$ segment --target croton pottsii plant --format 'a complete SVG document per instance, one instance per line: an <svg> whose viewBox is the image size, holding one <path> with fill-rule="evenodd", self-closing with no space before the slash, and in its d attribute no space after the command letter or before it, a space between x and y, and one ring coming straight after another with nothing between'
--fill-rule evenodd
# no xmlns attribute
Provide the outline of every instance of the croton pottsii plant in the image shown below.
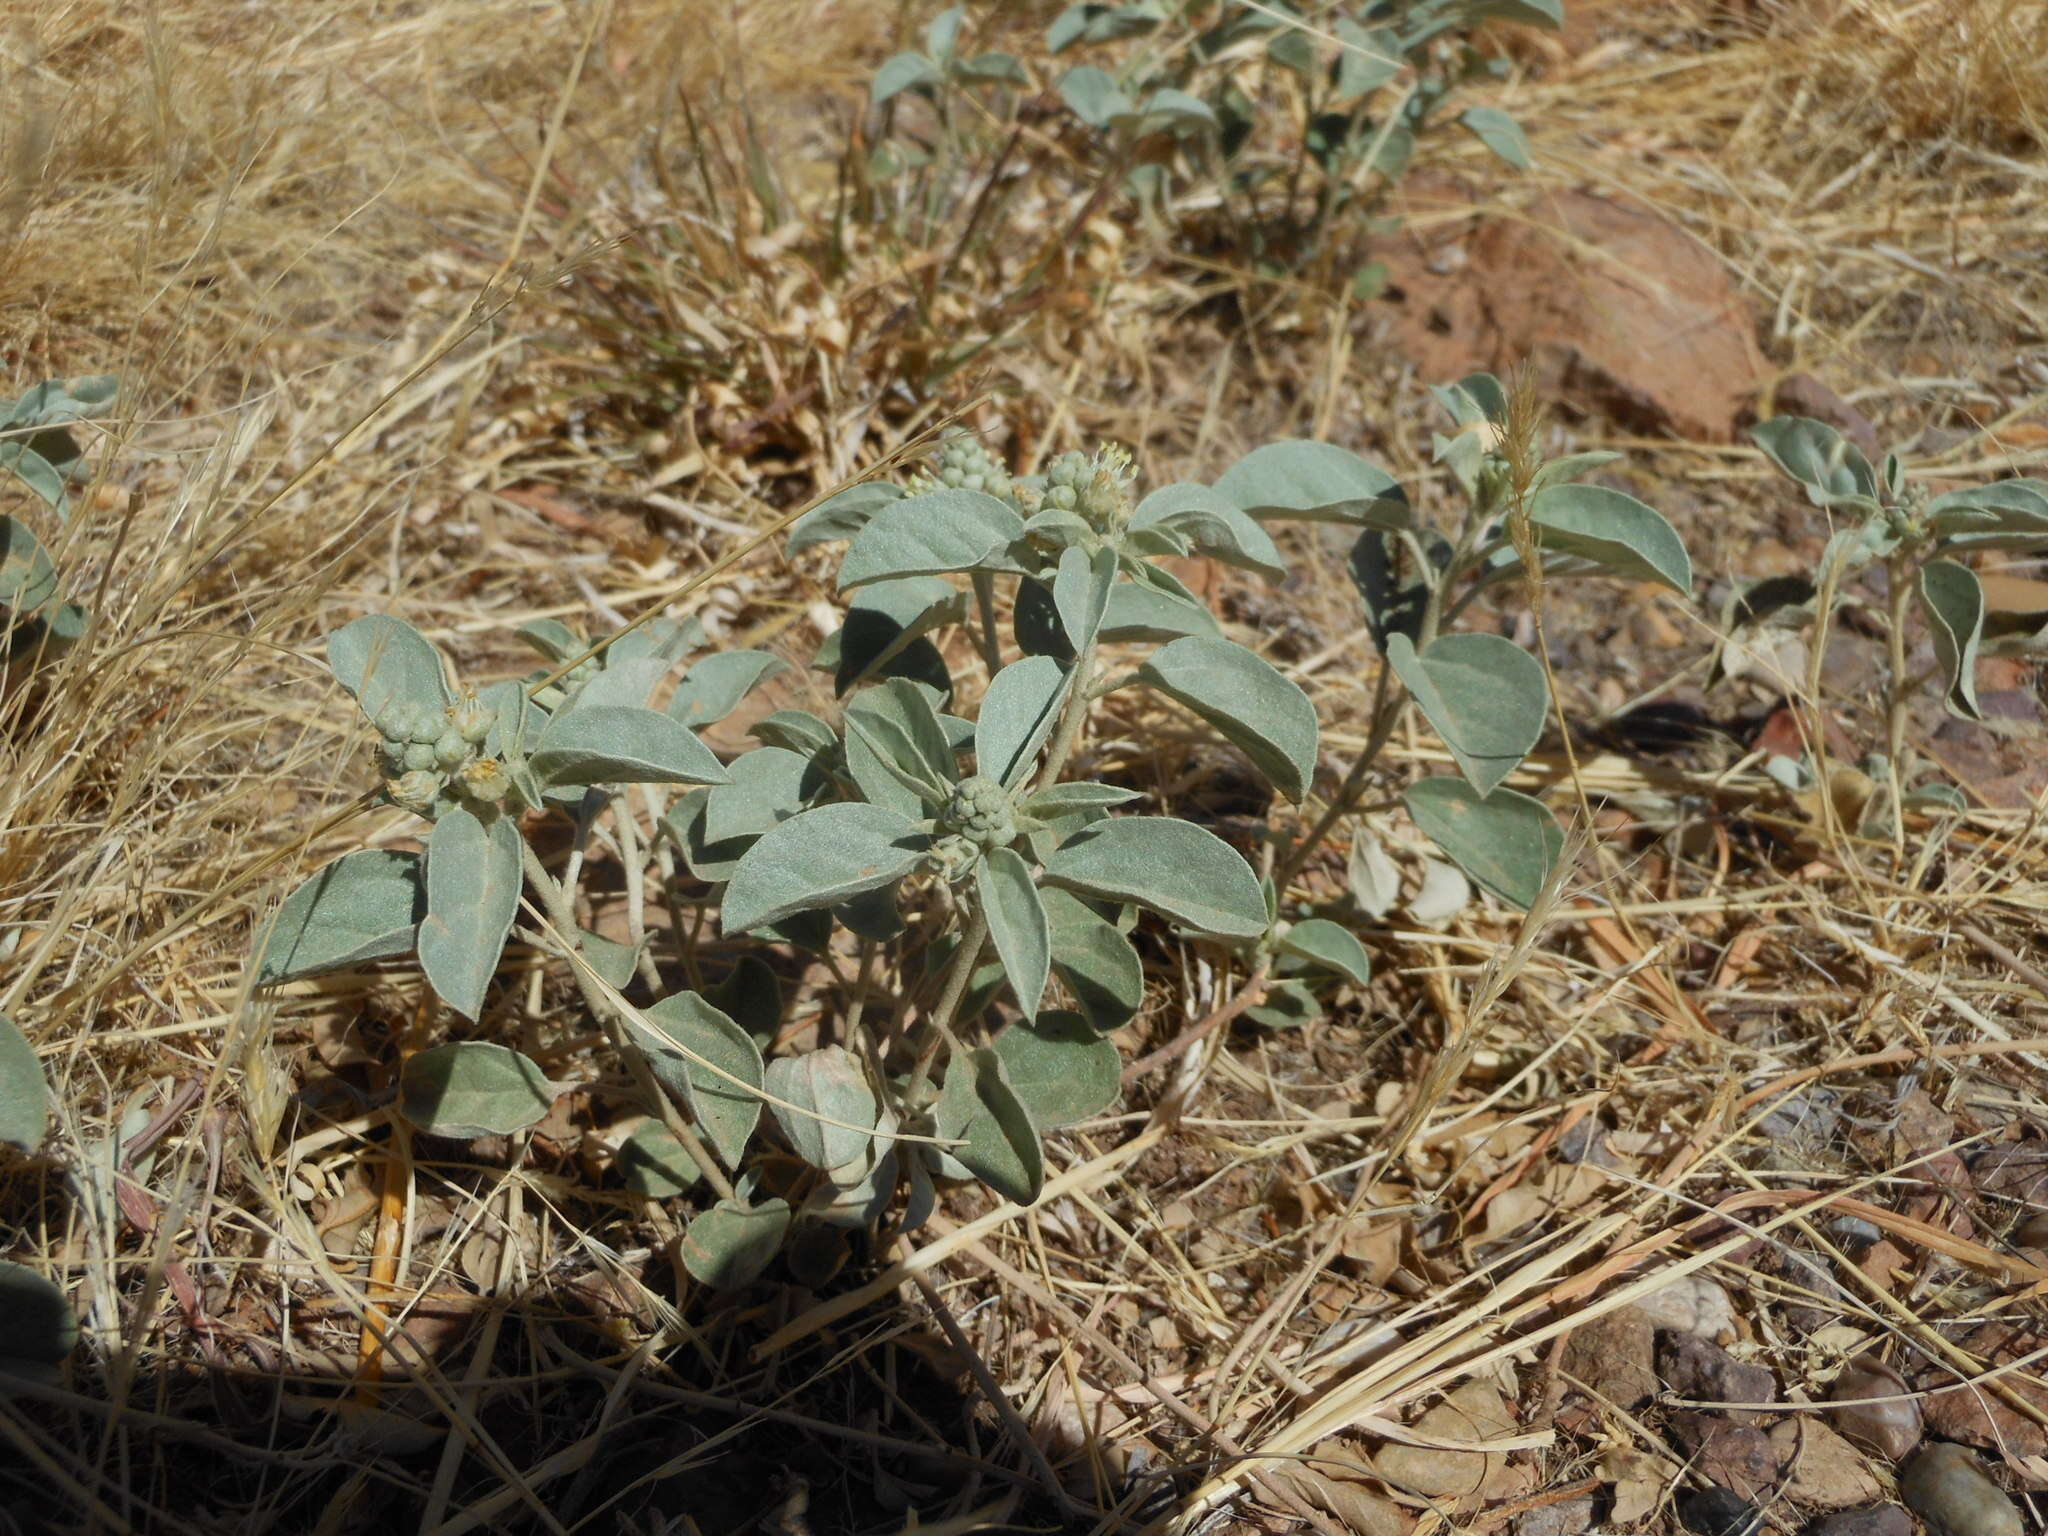
<svg viewBox="0 0 2048 1536"><path fill-rule="evenodd" d="M1818 632L1805 677L1787 680L1812 700L1820 699L1820 667L1832 619L1849 597L1844 580L1864 567L1881 566L1886 598L1877 616L1886 640L1882 679L1885 748L1869 753L1857 768L1868 793L1855 798L1852 833L1900 838L1905 820L1893 811L1939 813L1963 808L1963 794L1917 761L1908 736L1913 692L1926 681L1938 687L1947 710L1964 719L1980 720L1975 667L1980 656L2048 656L2048 611L1995 606L1970 559L1979 553L2038 555L2048 548L2048 482L2016 477L1934 495L1906 474L1901 454L1889 451L1875 468L1855 445L1826 423L1803 417L1778 417L1758 425L1751 435L1778 470L1803 488L1810 502L1840 520L1813 574L1770 577L1733 593L1723 626L1735 648L1769 651L1768 631ZM1817 751L1775 760L1765 766L1790 789L1810 792L1821 780ZM1935 656L1931 672L1917 673L1910 661L1909 622L1916 610L1926 626ZM1826 734L1815 725L1809 738L1818 744Z"/></svg>
<svg viewBox="0 0 2048 1536"><path fill-rule="evenodd" d="M1564 19L1560 0L1369 0L1365 3L1250 4L1235 0L1083 0L1061 11L1044 34L1049 101L1064 112L1079 165L1122 183L1145 210L1173 225L1219 213L1235 248L1249 259L1294 270L1314 259L1330 234L1366 230L1382 193L1404 175L1421 143L1467 86L1505 74L1505 61L1472 45L1471 32L1487 21L1556 30ZM954 6L928 23L920 47L891 57L873 79L870 99L881 108L910 93L932 102L934 124L889 112L868 172L879 181L906 177L924 189L911 206L930 207L938 186L981 158L967 152L977 133L1000 127L1033 83L1030 69L1015 55L964 46L973 31L965 8ZM1517 169L1531 165L1527 140L1511 116L1491 105L1471 104L1456 113L1456 123ZM1369 269L1356 275L1367 290L1376 280Z"/></svg>
<svg viewBox="0 0 2048 1536"><path fill-rule="evenodd" d="M627 1182L650 1197L710 1188L685 1230L683 1261L705 1283L744 1284L784 1250L799 1273L830 1272L849 1230L919 1226L939 1180L976 1178L1018 1203L1041 1191L1046 1133L1105 1111L1119 1094L1120 1056L1110 1037L1146 1000L1138 924L1207 949L1285 1024L1371 971L1349 898L1317 908L1295 898L1308 856L1358 807L1405 707L1417 707L1452 748L1459 771L1407 789L1414 822L1480 885L1511 903L1533 901L1557 865L1563 833L1543 804L1502 785L1542 732L1549 697L1540 664L1501 635L1451 628L1487 590L1525 575L1607 574L1689 588L1687 556L1668 523L1626 494L1573 483L1599 456L1542 464L1515 448L1506 392L1481 375L1441 393L1458 430L1437 446L1467 505L1436 527L1388 474L1343 447L1300 440L1259 447L1217 480L1136 492L1131 457L1116 447L1059 456L1039 476L1016 478L972 437L954 436L908 484L858 483L803 514L787 535L792 557L835 550L845 621L812 661L833 680L837 718L782 707L750 727L756 746L724 762L697 737L783 664L758 650L700 654L697 629L656 619L596 644L556 623L523 631L550 665L527 681L462 686L430 642L395 618L362 617L328 638L327 663L375 730L383 797L423 820L424 850L366 849L328 864L289 897L258 944L261 985L410 954L437 995L478 1031L406 1059L398 1107L423 1132L462 1138L535 1124L564 1086L490 1033L492 977L513 934L568 966L628 1075L614 1091L646 1118L619 1150ZM1352 567L1385 662L1365 753L1325 786L1316 708L1288 676L1233 638L1161 559L1198 553L1271 582L1288 568L1270 529L1288 520L1352 530ZM1245 848L1092 771L1095 705L1134 689L1196 715L1292 803L1325 802L1306 830L1283 824ZM611 944L586 931L582 874L594 846L624 869L629 939ZM793 1018L773 958L786 949L824 955L832 981ZM551 864L528 837L549 816L570 823L569 853ZM954 625L968 631L957 666L934 638Z"/></svg>

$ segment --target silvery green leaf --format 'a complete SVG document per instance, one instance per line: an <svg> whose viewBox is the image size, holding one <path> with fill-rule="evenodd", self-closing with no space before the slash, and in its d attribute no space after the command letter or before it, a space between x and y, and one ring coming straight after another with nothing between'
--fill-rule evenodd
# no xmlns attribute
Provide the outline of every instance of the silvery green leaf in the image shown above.
<svg viewBox="0 0 2048 1536"><path fill-rule="evenodd" d="M866 800L918 820L943 801L957 776L952 745L920 685L905 679L892 679L858 696L845 710L845 758L847 769Z"/></svg>
<svg viewBox="0 0 2048 1536"><path fill-rule="evenodd" d="M957 63L954 68L955 77L963 80L979 83L1027 84L1028 78L1020 61L1007 52L991 51Z"/></svg>
<svg viewBox="0 0 2048 1536"><path fill-rule="evenodd" d="M1878 492L1876 477L1861 451L1834 429L1815 419L1795 417L1776 417L1751 428L1751 437L1781 471L1805 487L1814 505L1827 506L1846 501L1858 501L1875 505Z"/></svg>
<svg viewBox="0 0 2048 1536"><path fill-rule="evenodd" d="M755 837L806 809L828 784L825 776L809 758L779 747L762 747L742 755L728 765L729 782L712 787L707 800L703 835L709 843Z"/></svg>
<svg viewBox="0 0 2048 1536"><path fill-rule="evenodd" d="M1363 458L1337 445L1307 440L1287 440L1259 447L1238 460L1215 484L1215 489L1231 500L1240 510L1257 519L1288 518L1361 524L1397 531L1413 526L1414 518L1402 488L1388 474Z"/></svg>
<svg viewBox="0 0 2048 1536"><path fill-rule="evenodd" d="M1112 588L1104 619L1097 636L1099 642L1117 643L1170 641L1185 636L1216 636L1220 629L1208 608L1181 589L1180 593L1148 576L1139 580L1121 582ZM1146 566L1142 569L1161 577L1157 567Z"/></svg>
<svg viewBox="0 0 2048 1536"><path fill-rule="evenodd" d="M1322 1017L1324 1009L1313 988L1299 978L1281 978L1271 984L1262 1000L1248 1007L1243 1014L1247 1021L1269 1030L1289 1030L1300 1029Z"/></svg>
<svg viewBox="0 0 2048 1536"><path fill-rule="evenodd" d="M1400 634L1412 641L1420 636L1431 589L1423 581L1401 575L1402 546L1398 539L1380 530L1367 528L1355 543L1348 562L1351 576L1364 604L1367 629L1383 655L1392 635ZM1430 533L1424 535L1426 541L1443 542Z"/></svg>
<svg viewBox="0 0 2048 1536"><path fill-rule="evenodd" d="M1029 866L1013 848L995 848L976 865L974 876L977 903L987 919L996 954L1000 957L1021 1013L1027 1020L1036 1016L1050 975L1051 953L1048 921Z"/></svg>
<svg viewBox="0 0 2048 1536"><path fill-rule="evenodd" d="M1355 830L1347 862L1347 884L1353 900L1361 912L1374 919L1383 918L1399 901L1401 884L1399 871L1379 839L1361 825Z"/></svg>
<svg viewBox="0 0 2048 1536"><path fill-rule="evenodd" d="M957 6L944 10L926 25L926 50L932 59L942 66L951 63L957 52L958 40L965 21L965 8Z"/></svg>
<svg viewBox="0 0 2048 1536"><path fill-rule="evenodd" d="M740 1289L760 1277L781 1250L792 1220L788 1202L778 1198L750 1207L736 1200L724 1200L691 1218L680 1246L684 1267L693 1278L714 1289Z"/></svg>
<svg viewBox="0 0 2048 1536"><path fill-rule="evenodd" d="M607 653L602 670L574 690L560 711L596 707L645 708L656 686L665 678L674 663L656 656L620 657Z"/></svg>
<svg viewBox="0 0 2048 1536"><path fill-rule="evenodd" d="M751 845L732 872L722 908L725 932L735 934L777 922L796 913L834 906L908 875L923 856L930 841L911 818L881 806L852 802L818 807L777 825Z"/></svg>
<svg viewBox="0 0 2048 1536"><path fill-rule="evenodd" d="M1026 655L1048 657L1070 663L1076 656L1066 634L1049 585L1035 579L1027 578L1017 584L1013 612L1013 630L1018 646ZM1112 589L1112 603L1116 602L1117 594L1133 590L1133 583L1123 583ZM1101 640L1111 637L1099 634Z"/></svg>
<svg viewBox="0 0 2048 1536"><path fill-rule="evenodd" d="M1535 904L1563 853L1563 832L1550 812L1537 799L1503 788L1481 797L1463 778L1435 777L1417 782L1403 797L1413 821L1475 882L1511 904L1525 909Z"/></svg>
<svg viewBox="0 0 2048 1536"><path fill-rule="evenodd" d="M55 600L58 592L56 569L47 553L27 525L11 517L0 516L0 600L18 620L35 616Z"/></svg>
<svg viewBox="0 0 2048 1536"><path fill-rule="evenodd" d="M1054 970L1094 1029L1106 1033L1129 1021L1142 1007L1144 982L1142 962L1125 935L1080 898L1060 889L1044 889L1039 893L1049 922Z"/></svg>
<svg viewBox="0 0 2048 1536"><path fill-rule="evenodd" d="M713 1150L730 1166L738 1166L760 1118L765 1071L761 1051L752 1037L731 1017L695 992L683 991L643 1009L642 1016L673 1044L673 1050L641 1042L654 1073L668 1091L682 1099Z"/></svg>
<svg viewBox="0 0 2048 1536"><path fill-rule="evenodd" d="M1312 918L1294 924L1279 939L1278 946L1281 951L1341 976L1361 988L1370 982L1371 967L1369 954L1352 930L1328 919Z"/></svg>
<svg viewBox="0 0 2048 1536"><path fill-rule="evenodd" d="M980 491L948 488L903 498L880 509L855 538L845 554L838 579L841 591L884 580L959 571L1017 571L1008 550L1023 535L1023 518L1006 502Z"/></svg>
<svg viewBox="0 0 2048 1536"><path fill-rule="evenodd" d="M1473 633L1442 636L1419 654L1405 635L1390 636L1386 657L1479 794L1486 795L1514 770L1539 739L1548 716L1549 696L1542 664L1514 643L1495 635Z"/></svg>
<svg viewBox="0 0 2048 1536"><path fill-rule="evenodd" d="M1104 0L1082 0L1065 8L1048 28L1045 39L1048 51L1056 54L1076 44L1113 41L1149 32L1159 25L1165 14L1158 0L1140 0L1127 4L1111 4Z"/></svg>
<svg viewBox="0 0 2048 1536"><path fill-rule="evenodd" d="M1019 803L1020 812L1045 819L1055 818L1079 809L1108 809L1143 797L1141 792L1090 781L1065 781L1036 792Z"/></svg>
<svg viewBox="0 0 2048 1536"><path fill-rule="evenodd" d="M12 1145L25 1154L33 1154L43 1139L49 1110L49 1092L38 1054L10 1017L0 1014L0 1143Z"/></svg>
<svg viewBox="0 0 2048 1536"><path fill-rule="evenodd" d="M1070 546L1061 554L1052 592L1068 641L1077 653L1093 643L1102 625L1113 586L1119 573L1117 552L1105 546L1092 554L1080 546Z"/></svg>
<svg viewBox="0 0 2048 1536"><path fill-rule="evenodd" d="M1318 726L1314 706L1294 683L1247 649L1220 638L1190 637L1176 640L1154 652L1139 669L1139 678L1194 711L1250 757L1261 773L1292 801L1301 802L1315 773L1318 756Z"/></svg>
<svg viewBox="0 0 2048 1536"><path fill-rule="evenodd" d="M691 873L697 879L712 885L729 881L751 844L747 838L715 841L709 837L705 827L710 790L697 787L685 793L663 818L662 826L680 850Z"/></svg>
<svg viewBox="0 0 2048 1536"><path fill-rule="evenodd" d="M491 726L484 743L484 754L523 761L527 749L538 740L549 719L548 713L529 699L524 686L516 681L508 680L487 685L478 691L479 701L493 712Z"/></svg>
<svg viewBox="0 0 2048 1536"><path fill-rule="evenodd" d="M330 635L326 642L329 669L359 704L365 716L375 723L394 702L415 709L441 711L451 702L440 652L410 625L386 615L374 614L359 618Z"/></svg>
<svg viewBox="0 0 2048 1536"><path fill-rule="evenodd" d="M897 899L897 886L891 885L860 894L830 909L833 920L856 936L878 943L888 943L900 936L904 927Z"/></svg>
<svg viewBox="0 0 2048 1536"><path fill-rule="evenodd" d="M619 1145L615 1162L627 1187L648 1198L665 1199L686 1193L703 1179L703 1172L692 1156L658 1118L647 1118Z"/></svg>
<svg viewBox="0 0 2048 1536"><path fill-rule="evenodd" d="M1265 901L1255 874L1237 851L1201 827L1171 818L1133 817L1108 820L1086 829L1055 850L1045 865L1044 878L1049 882L1084 894L1139 904L1194 932L1228 938L1258 938L1268 926Z"/></svg>
<svg viewBox="0 0 2048 1536"><path fill-rule="evenodd" d="M439 818L430 834L426 870L427 904L417 932L417 952L426 977L442 1000L466 1018L477 1019L517 909L523 879L521 838L512 816L495 813L487 824L467 808L455 808Z"/></svg>
<svg viewBox="0 0 2048 1536"><path fill-rule="evenodd" d="M1981 582L1970 568L1954 561L1936 558L1920 567L1917 596L1926 618L1943 674L1946 702L1951 712L1968 719L1982 719L1975 691L1975 668L1986 608Z"/></svg>
<svg viewBox="0 0 2048 1536"><path fill-rule="evenodd" d="M587 929L578 929L578 941L581 954L601 980L616 990L623 990L631 984L637 972L638 952L633 945L613 940Z"/></svg>
<svg viewBox="0 0 2048 1536"><path fill-rule="evenodd" d="M256 949L256 985L264 986L412 952L426 900L419 853L373 849L347 854L318 870L286 899Z"/></svg>
<svg viewBox="0 0 2048 1536"><path fill-rule="evenodd" d="M801 1211L809 1221L855 1230L871 1230L886 1212L894 1194L900 1162L893 1138L896 1125L895 1116L885 1113L870 1153L843 1167L828 1171L826 1179L816 1182Z"/></svg>
<svg viewBox="0 0 2048 1536"><path fill-rule="evenodd" d="M1218 489L1189 482L1167 485L1146 496L1135 509L1129 529L1136 534L1162 529L1186 537L1195 546L1219 561L1250 570L1276 582L1286 576L1286 565L1270 535Z"/></svg>
<svg viewBox="0 0 2048 1536"><path fill-rule="evenodd" d="M725 719L746 695L763 680L786 669L787 663L772 654L761 650L736 650L708 655L691 666L678 685L667 706L668 715L690 728L699 729Z"/></svg>
<svg viewBox="0 0 2048 1536"><path fill-rule="evenodd" d="M1032 516L1025 524L1025 538L1056 549L1086 542L1094 532L1089 524L1075 512L1057 508L1045 508Z"/></svg>
<svg viewBox="0 0 2048 1536"><path fill-rule="evenodd" d="M1928 502L1926 523L1947 548L1962 550L2028 550L2048 544L2048 484L2030 479L2013 479L1947 493Z"/></svg>
<svg viewBox="0 0 2048 1536"><path fill-rule="evenodd" d="M0 1395L7 1375L46 1376L76 1347L78 1324L65 1293L39 1272L11 1262L0 1260Z"/></svg>
<svg viewBox="0 0 2048 1536"><path fill-rule="evenodd" d="M525 641L549 661L559 664L580 656L589 648L587 641L565 623L553 618L541 618L522 625L514 632L516 637Z"/></svg>
<svg viewBox="0 0 2048 1536"><path fill-rule="evenodd" d="M1529 145L1522 129L1508 114L1490 106L1473 106L1460 114L1458 121L1498 157L1518 170L1529 170L1532 165Z"/></svg>
<svg viewBox="0 0 2048 1536"><path fill-rule="evenodd" d="M553 716L531 752L530 766L547 788L618 783L718 784L729 777L717 758L690 730L669 715L653 709L600 705L566 710Z"/></svg>
<svg viewBox="0 0 2048 1536"><path fill-rule="evenodd" d="M1046 1010L1033 1021L1014 1023L996 1036L991 1048L1003 1064L1003 1076L1037 1128L1049 1130L1087 1120L1114 1105L1120 1092L1121 1058L1114 1043L1100 1035L1082 1015L1063 1010Z"/></svg>
<svg viewBox="0 0 2048 1536"><path fill-rule="evenodd" d="M842 695L872 674L902 676L927 683L943 695L951 691L951 677L942 655L924 636L944 624L958 622L966 610L966 595L937 577L913 577L871 584L850 604L843 627L822 648L818 664L835 670L837 691Z"/></svg>
<svg viewBox="0 0 2048 1536"><path fill-rule="evenodd" d="M791 557L815 545L855 537L878 510L902 497L903 493L897 486L879 481L867 481L846 488L829 497L797 519L788 532L785 548Z"/></svg>
<svg viewBox="0 0 2048 1536"><path fill-rule="evenodd" d="M1902 804L1907 811L1938 815L1959 814L1969 809L1968 798L1955 786L1937 781L1930 781L1907 792L1902 798Z"/></svg>
<svg viewBox="0 0 2048 1536"><path fill-rule="evenodd" d="M1550 31L1560 30L1563 24L1563 0L1466 0L1464 9L1470 20L1497 19Z"/></svg>
<svg viewBox="0 0 2048 1536"><path fill-rule="evenodd" d="M1002 668L991 681L983 699L975 727L975 747L978 771L1012 789L1021 784L1029 775L1058 718L1067 683L1068 671L1049 656L1027 656Z"/></svg>
<svg viewBox="0 0 2048 1536"><path fill-rule="evenodd" d="M1220 124L1213 109L1204 101L1176 88L1162 87L1148 94L1136 113L1139 133L1166 131L1178 133L1203 130L1219 131Z"/></svg>
<svg viewBox="0 0 2048 1536"><path fill-rule="evenodd" d="M1023 1206L1035 1201L1043 1186L1044 1170L1040 1134L1022 1103L1002 1077L1001 1059L990 1049L984 1048L953 1056L934 1113L936 1134L963 1143L948 1149L952 1157L1005 1198Z"/></svg>
<svg viewBox="0 0 2048 1536"><path fill-rule="evenodd" d="M750 727L749 733L764 743L814 759L835 749L838 744L837 735L828 723L816 715L800 709L786 709L777 711Z"/></svg>
<svg viewBox="0 0 2048 1536"><path fill-rule="evenodd" d="M795 1057L780 1057L767 1064L764 1083L774 1117L796 1153L815 1168L830 1170L868 1154L879 1115L877 1100L858 1063L842 1046L826 1046Z"/></svg>
<svg viewBox="0 0 2048 1536"><path fill-rule="evenodd" d="M1601 487L1567 484L1548 487L1530 499L1530 523L1541 548L1589 561L1607 573L1631 580L1660 583L1685 596L1690 593L1692 578L1690 561L1680 536L1660 514L1627 494Z"/></svg>
<svg viewBox="0 0 2048 1536"><path fill-rule="evenodd" d="M1549 486L1575 481L1587 474L1620 460L1624 456L1614 451L1588 451L1545 462L1540 466L1531 482L1531 492L1539 491Z"/></svg>
<svg viewBox="0 0 2048 1536"><path fill-rule="evenodd" d="M408 1056L401 1073L400 1105L408 1121L425 1133L454 1140L513 1134L538 1122L550 1110L556 1090L536 1063L519 1052L497 1044L473 1041L445 1044Z"/></svg>
<svg viewBox="0 0 2048 1536"><path fill-rule="evenodd" d="M871 87L871 98L874 105L882 105L907 90L934 88L943 83L943 75L938 65L924 55L905 51L890 58L878 70Z"/></svg>
<svg viewBox="0 0 2048 1536"><path fill-rule="evenodd" d="M1130 99L1110 74L1093 65L1082 65L1069 70L1058 83L1059 93L1070 110L1088 126L1099 129L1104 128L1117 119L1130 116L1133 110Z"/></svg>
<svg viewBox="0 0 2048 1536"><path fill-rule="evenodd" d="M1333 19L1332 28L1340 44L1336 65L1335 92L1340 99L1357 98L1371 94L1398 74L1405 64L1398 36L1389 27L1367 29L1341 14Z"/></svg>

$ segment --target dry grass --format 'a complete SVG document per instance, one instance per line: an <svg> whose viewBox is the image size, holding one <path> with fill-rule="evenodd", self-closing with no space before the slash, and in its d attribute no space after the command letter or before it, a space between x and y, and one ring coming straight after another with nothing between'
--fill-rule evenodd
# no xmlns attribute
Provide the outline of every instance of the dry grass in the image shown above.
<svg viewBox="0 0 2048 1536"><path fill-rule="evenodd" d="M87 1335L66 1387L0 1397L0 1530L492 1530L1271 1529L1361 1521L1362 1456L1445 1389L1505 1365L1524 1399L1489 1513L1408 1509L1418 1531L1506 1529L1513 1512L1581 1489L1652 1491L1644 1529L1677 1529L1666 1495L1692 1475L1641 1416L1590 1417L1561 1352L1567 1334L1690 1271L1736 1295L1748 1352L1805 1395L1865 1341L1980 1375L1963 1320L2039 1321L2040 1255L2008 1240L2039 1195L1972 1194L1956 1153L2042 1131L2047 984L2029 961L2047 873L2035 813L1981 811L1905 866L1774 788L1736 748L1663 758L1587 743L1534 758L1517 782L1597 807L1598 837L1540 918L1470 909L1442 930L1395 921L1373 939L1383 976L1352 1008L1297 1036L1233 1032L1229 978L1164 968L1130 1058L1180 1043L1130 1085L1126 1112L1059 1139L1049 1196L1030 1213L958 1199L926 1234L818 1291L773 1286L730 1302L676 1286L672 1218L607 1188L601 1139L565 1122L521 1146L415 1149L379 1106L396 1053L436 1026L402 971L252 1000L243 973L251 921L310 863L405 827L361 806L356 724L308 647L365 608L404 612L485 673L513 668L503 632L535 613L639 613L762 524L971 401L1027 463L1097 434L1132 442L1153 479L1204 477L1264 437L1303 432L1366 445L1426 488L1421 384L1377 348L1371 313L1254 285L1256 326L1218 317L1217 291L1244 278L1165 261L1076 191L1004 216L1062 235L1056 303L1019 310L1010 286L1037 250L951 260L957 223L923 242L830 238L836 156L864 71L892 45L896 8L813 1L113 9L41 0L6 19L0 295L11 379L118 371L123 415L92 448L105 473L54 547L96 617L78 651L0 698L0 1000L40 1049L61 1106L43 1157L0 1167L0 1249L61 1279ZM1899 436L1937 426L1943 474L2041 450L2047 84L2039 9L2008 1L1738 6L1607 7L1606 39L1513 85L1548 179L1641 197L1724 255L1754 301L1775 364L1823 373ZM1367 654L1334 556L1281 598L1233 593L1231 616L1319 696L1334 754L1355 748ZM1603 715L1705 653L1706 626L1670 607L1624 617L1620 650L1559 674L1573 716ZM803 649L821 585L762 552L682 599L714 628ZM1683 531L1732 564L1766 519L1753 455L1695 445L1632 445L1722 520ZM533 967L514 1022L554 1071L595 1073L562 978ZM991 342L928 391L904 391L960 335ZM1845 1252L1844 1212L1881 1229L1895 1266ZM1602 617L1554 593L1553 634ZM1868 720L1848 695L1817 701L1856 733ZM1417 735L1397 763L1445 760ZM1487 183L1512 208L1532 185Z"/></svg>

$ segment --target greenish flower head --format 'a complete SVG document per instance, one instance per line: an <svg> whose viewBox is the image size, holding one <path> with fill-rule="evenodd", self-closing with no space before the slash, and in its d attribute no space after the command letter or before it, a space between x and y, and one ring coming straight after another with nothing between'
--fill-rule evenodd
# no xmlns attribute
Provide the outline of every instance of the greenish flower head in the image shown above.
<svg viewBox="0 0 2048 1536"><path fill-rule="evenodd" d="M929 477L936 487L976 490L1007 500L1012 496L1012 482L1008 468L986 449L978 438L966 432L956 432L948 437L934 458Z"/></svg>
<svg viewBox="0 0 2048 1536"><path fill-rule="evenodd" d="M1000 783L989 777L977 775L964 780L955 787L939 822L942 831L955 835L984 850L1007 846L1016 839L1017 831L1010 796Z"/></svg>
<svg viewBox="0 0 2048 1536"><path fill-rule="evenodd" d="M1129 453L1113 445L1099 451L1092 459L1076 451L1063 454L1048 466L1042 504L1045 508L1074 512L1098 533L1110 538L1121 534L1135 509L1132 496L1133 466Z"/></svg>

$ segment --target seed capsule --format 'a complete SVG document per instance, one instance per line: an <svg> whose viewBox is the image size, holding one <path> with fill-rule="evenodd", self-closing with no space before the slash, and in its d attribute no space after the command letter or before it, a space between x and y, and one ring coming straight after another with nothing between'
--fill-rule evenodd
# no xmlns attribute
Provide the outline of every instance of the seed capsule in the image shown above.
<svg viewBox="0 0 2048 1536"><path fill-rule="evenodd" d="M405 774L387 784L387 792L395 803L418 814L424 814L430 809L443 786L442 776L430 771L414 771Z"/></svg>

